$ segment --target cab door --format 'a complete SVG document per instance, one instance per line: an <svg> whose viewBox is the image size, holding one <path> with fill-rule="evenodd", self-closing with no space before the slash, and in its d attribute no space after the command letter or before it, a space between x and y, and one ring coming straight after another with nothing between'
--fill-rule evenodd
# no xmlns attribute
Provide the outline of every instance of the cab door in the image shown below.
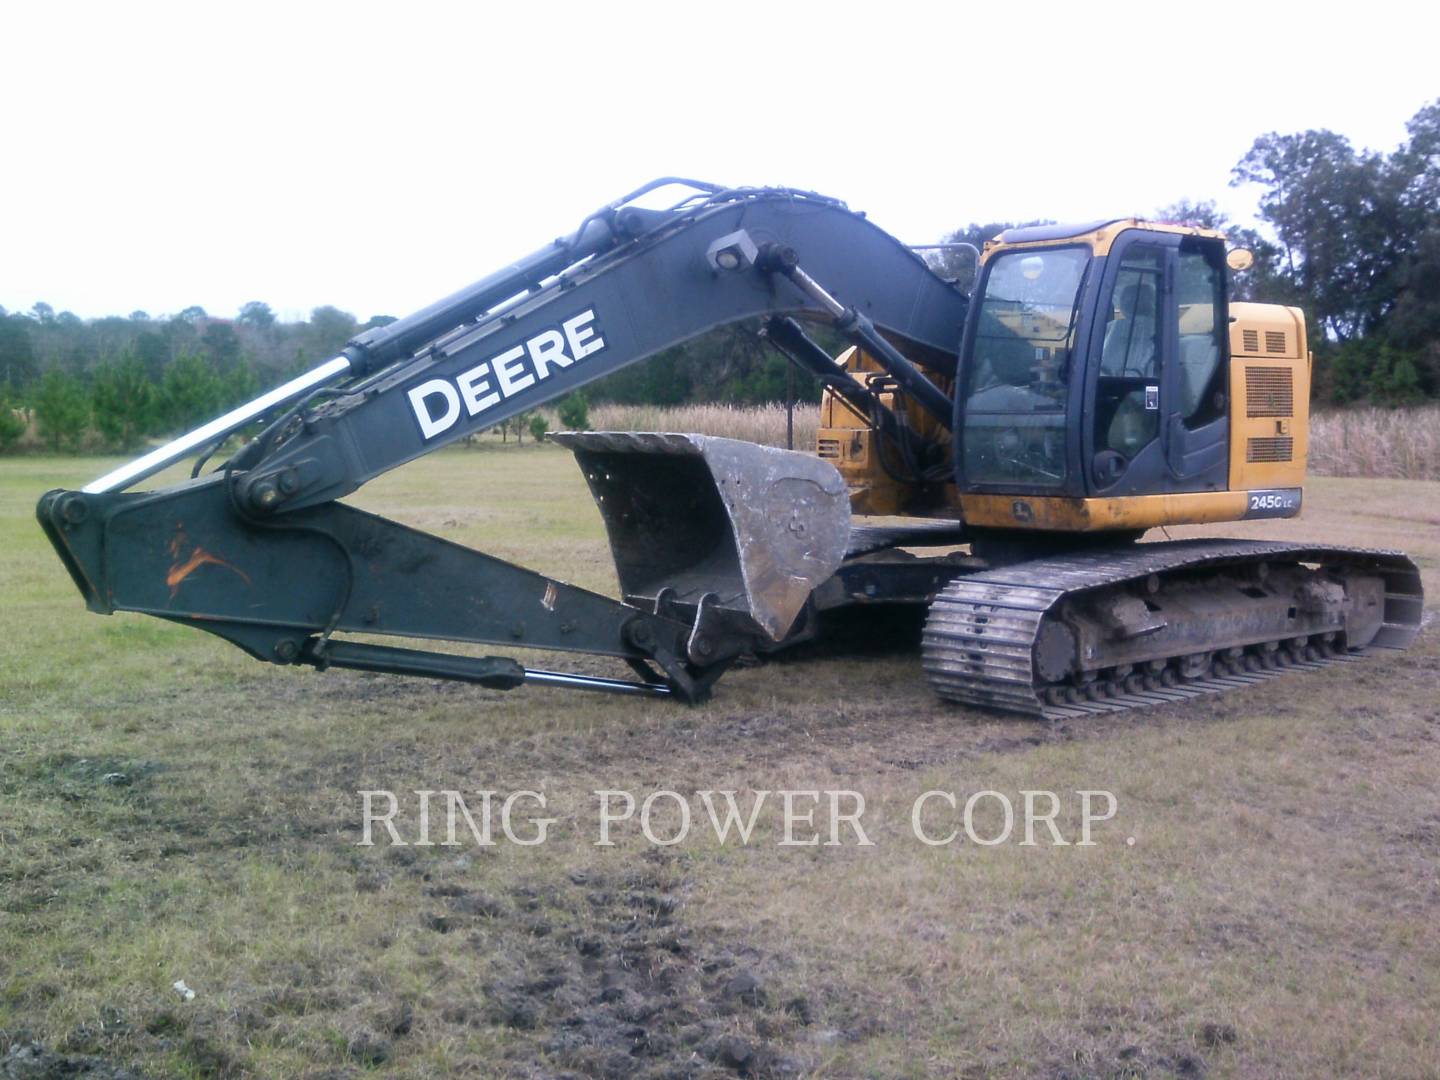
<svg viewBox="0 0 1440 1080"><path fill-rule="evenodd" d="M1223 393L1225 356L1223 280L1215 255L1189 237L1137 230L1120 236L1108 255L1088 350L1085 435L1086 483L1091 495L1121 496L1224 489L1227 480L1228 435Z"/></svg>
<svg viewBox="0 0 1440 1080"><path fill-rule="evenodd" d="M1176 353L1170 373L1169 407L1166 414L1167 457L1175 491L1228 490L1230 424L1228 402L1229 333L1223 241L1183 236L1175 253Z"/></svg>

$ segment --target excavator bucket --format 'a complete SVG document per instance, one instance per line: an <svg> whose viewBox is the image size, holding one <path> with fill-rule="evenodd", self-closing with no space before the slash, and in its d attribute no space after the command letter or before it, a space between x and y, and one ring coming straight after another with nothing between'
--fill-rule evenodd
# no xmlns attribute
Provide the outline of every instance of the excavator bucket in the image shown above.
<svg viewBox="0 0 1440 1080"><path fill-rule="evenodd" d="M650 611L701 612L738 633L761 635L774 644L789 635L811 592L836 572L847 550L850 511L846 486L834 466L813 456L732 439L688 434L624 432L565 432L547 436L574 452L602 513L625 602Z"/></svg>

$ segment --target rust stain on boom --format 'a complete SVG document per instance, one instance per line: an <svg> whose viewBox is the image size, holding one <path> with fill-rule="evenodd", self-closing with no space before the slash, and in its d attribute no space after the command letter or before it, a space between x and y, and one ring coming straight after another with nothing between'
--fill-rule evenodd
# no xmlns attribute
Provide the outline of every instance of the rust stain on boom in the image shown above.
<svg viewBox="0 0 1440 1080"><path fill-rule="evenodd" d="M251 577L226 560L189 541L182 527L177 527L177 533L169 544L169 551L176 560L167 571L166 582L172 600L176 598L180 587L188 577L203 566L212 565L228 570L241 578L247 586L252 584ZM181 552L188 544L189 554L182 557Z"/></svg>

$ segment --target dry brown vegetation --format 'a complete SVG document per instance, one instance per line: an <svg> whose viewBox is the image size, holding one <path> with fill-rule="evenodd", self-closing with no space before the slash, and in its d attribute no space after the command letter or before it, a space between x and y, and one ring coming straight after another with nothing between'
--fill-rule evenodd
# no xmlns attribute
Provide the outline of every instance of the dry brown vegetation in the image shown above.
<svg viewBox="0 0 1440 1080"><path fill-rule="evenodd" d="M1330 476L1359 476L1440 480L1440 405L1411 408L1358 408L1320 412L1312 417L1309 464L1312 473ZM606 430L672 431L726 436L777 446L785 446L786 422L784 405L745 407L722 405L701 405L672 408L600 405L591 409L591 427ZM817 407L802 404L795 408L794 445L800 449L812 449L819 418Z"/></svg>
<svg viewBox="0 0 1440 1080"><path fill-rule="evenodd" d="M1050 726L941 705L928 694L913 652L884 649L734 670L701 709L531 688L508 694L428 681L265 667L206 635L138 616L89 616L32 521L36 493L85 481L112 463L24 457L0 468L0 578L6 582L0 674L0 1051L41 1043L49 1075L316 1077L968 1077L1435 1076L1440 998L1440 641L1431 625L1411 652L1276 679L1239 693L1141 713ZM600 523L570 455L549 446L439 453L365 487L360 505L602 591L615 587ZM593 846L596 788L682 791L852 788L864 794L871 847L777 848L772 817L751 846L721 845L698 829L687 843L658 851L619 825L613 850ZM924 790L1112 789L1121 809L1092 847L924 847L909 834L909 806ZM413 840L415 789L543 790L558 821L546 846L359 848L359 789L391 788L409 799L402 829ZM1405 547L1416 553L1432 597L1440 586L1437 484L1317 478L1300 522L1250 522L1223 532ZM550 655L531 662L615 674L604 660ZM1073 797L1057 823L1075 839ZM170 985L183 977L197 997L183 1002Z"/></svg>
<svg viewBox="0 0 1440 1080"><path fill-rule="evenodd" d="M1440 405L1408 408L1358 408L1320 412L1312 417L1309 465L1311 471L1320 475L1385 477L1432 480L1440 479Z"/></svg>
<svg viewBox="0 0 1440 1080"><path fill-rule="evenodd" d="M1315 475L1440 480L1440 405L1405 408L1353 408L1318 412L1312 416L1308 467ZM707 404L670 407L601 404L590 406L590 427L596 430L633 431L668 431L723 436L779 447L786 446L786 408L781 404L750 406ZM819 422L819 408L809 404L796 404L793 415L793 446L804 451L813 449ZM16 447L26 452L37 452L42 445L32 422ZM547 420L552 428L561 427L555 417L547 411ZM482 437L486 442L501 440L492 432Z"/></svg>
<svg viewBox="0 0 1440 1080"><path fill-rule="evenodd" d="M590 426L596 430L633 431L663 431L722 436L779 447L786 446L786 410L783 404L748 406L717 404L662 407L599 404L590 409ZM818 406L797 404L794 409L794 445L796 449L813 450L819 421Z"/></svg>

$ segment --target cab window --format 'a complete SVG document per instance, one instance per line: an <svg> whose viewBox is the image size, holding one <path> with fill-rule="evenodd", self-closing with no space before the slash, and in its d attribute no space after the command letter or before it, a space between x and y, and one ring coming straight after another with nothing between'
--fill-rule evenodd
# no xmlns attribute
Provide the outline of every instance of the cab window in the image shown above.
<svg viewBox="0 0 1440 1080"><path fill-rule="evenodd" d="M1165 256L1163 247L1137 243L1125 250L1112 290L1102 341L1097 383L1095 445L1105 455L1095 480L1103 484L1118 478L1130 461L1159 435L1159 402L1162 338L1161 301Z"/></svg>
<svg viewBox="0 0 1440 1080"><path fill-rule="evenodd" d="M1100 368L1101 377L1154 379L1157 375L1160 346L1159 300L1163 269L1163 250L1151 247L1135 246L1124 256L1112 295L1112 303L1105 328Z"/></svg>
<svg viewBox="0 0 1440 1080"><path fill-rule="evenodd" d="M1183 244L1179 256L1176 284L1179 310L1178 399L1178 411L1187 427L1193 429L1224 415L1225 408L1222 339L1223 328L1219 322L1222 300L1223 277L1220 269L1201 249L1189 249Z"/></svg>
<svg viewBox="0 0 1440 1080"><path fill-rule="evenodd" d="M963 447L966 476L971 483L1053 488L1063 484L1066 472L1066 412L1080 294L1091 255L1086 247L1042 249L1001 253L986 269L966 390Z"/></svg>

